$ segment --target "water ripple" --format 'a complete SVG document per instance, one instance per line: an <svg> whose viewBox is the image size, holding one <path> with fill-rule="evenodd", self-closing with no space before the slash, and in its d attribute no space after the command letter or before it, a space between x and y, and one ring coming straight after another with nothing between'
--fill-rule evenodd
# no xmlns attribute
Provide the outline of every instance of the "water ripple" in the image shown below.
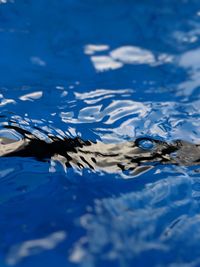
<svg viewBox="0 0 200 267"><path fill-rule="evenodd" d="M108 54L102 54L102 52L99 56L98 53L108 49L110 47L106 46L106 49L93 49L91 52L88 47L92 47L88 45L87 44L85 52L87 55L91 55L91 60L95 69L98 71L102 71L113 70L121 68L126 64L130 64L135 65L145 64L151 66L155 66L161 64L172 63L173 61L173 57L172 55L164 54L160 54L156 57L152 52L142 48L133 46L124 46L117 48L113 50Z"/></svg>
<svg viewBox="0 0 200 267"><path fill-rule="evenodd" d="M82 261L90 262L93 260L93 267L96 261L105 259L109 262L116 260L123 260L125 265L129 265L132 258L137 257L138 262L142 265L143 259L143 252L147 255L158 252L163 255L157 259L157 264L162 263L162 258L169 254L170 251L174 249L172 242L174 246L181 241L183 249L179 251L179 255L183 260L185 257L185 247L192 245L193 241L187 244L186 240L183 241L183 234L187 231L194 235L190 232L193 228L198 229L199 216L195 215L190 218L186 211L192 209L193 202L191 191L191 179L188 177L180 176L179 178L169 177L166 179L152 184L145 189L139 192L126 194L119 197L100 200L95 201L95 215L86 214L81 219L81 224L87 231L87 238L84 244L80 241L74 248L72 252L72 259L77 250L81 251L81 257L76 261L83 267ZM167 267L176 262L175 258L170 258ZM195 234L196 241L200 237ZM162 224L156 224L159 220ZM195 205L193 208L195 210Z"/></svg>
<svg viewBox="0 0 200 267"><path fill-rule="evenodd" d="M36 254L40 253L45 250L52 250L61 242L66 239L66 234L63 230L58 232L52 233L48 236L44 238L40 239L30 240L23 242L22 244L11 247L10 251L8 254L6 261L8 265L15 265L25 258L30 256Z"/></svg>

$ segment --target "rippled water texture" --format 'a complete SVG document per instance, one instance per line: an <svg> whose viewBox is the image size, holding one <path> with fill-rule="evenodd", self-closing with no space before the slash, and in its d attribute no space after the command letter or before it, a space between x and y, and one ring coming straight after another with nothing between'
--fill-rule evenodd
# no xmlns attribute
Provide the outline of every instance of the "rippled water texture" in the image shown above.
<svg viewBox="0 0 200 267"><path fill-rule="evenodd" d="M40 1L22 0L0 0L0 136L19 138L16 132L5 130L3 126L11 120L24 129L31 131L40 138L48 141L47 133L60 137L80 137L84 140L99 141L106 143L119 143L143 136L148 136L169 142L178 139L200 144L200 17L200 0L165 0L159 1L115 0L44 0ZM200 266L199 244L200 240L200 180L199 167L159 165L138 177L126 179L122 176L114 173L97 172L86 169L80 172L72 168L65 171L61 165L54 162L41 162L31 158L0 158L0 266L35 267L54 267L77 266L83 267L124 266Z"/></svg>

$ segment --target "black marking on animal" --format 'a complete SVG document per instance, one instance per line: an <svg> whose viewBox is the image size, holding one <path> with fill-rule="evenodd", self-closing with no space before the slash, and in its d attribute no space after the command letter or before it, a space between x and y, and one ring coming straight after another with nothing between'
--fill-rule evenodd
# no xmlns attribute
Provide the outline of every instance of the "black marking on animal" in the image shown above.
<svg viewBox="0 0 200 267"><path fill-rule="evenodd" d="M67 138L61 139L54 136L49 136L51 142L45 142L30 132L16 126L5 126L5 128L14 130L22 136L21 140L16 140L0 137L0 157L33 157L41 161L48 161L51 159L57 160L62 163L65 167L73 167L79 169L88 168L94 171L102 171L110 173L123 172L128 171L133 175L137 175L146 172L154 166L160 164L193 165L199 165L200 157L200 145L193 144L188 142L179 140L169 143L159 140L147 137L143 137L139 138L134 141L129 141L118 144L106 144L102 142L97 142L85 141L78 137L74 138ZM142 146L142 143L147 141L152 145L149 149Z"/></svg>

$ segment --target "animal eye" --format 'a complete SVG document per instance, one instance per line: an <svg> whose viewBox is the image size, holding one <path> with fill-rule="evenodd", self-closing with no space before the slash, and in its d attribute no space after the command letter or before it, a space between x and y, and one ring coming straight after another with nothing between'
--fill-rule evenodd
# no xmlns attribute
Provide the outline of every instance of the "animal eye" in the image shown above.
<svg viewBox="0 0 200 267"><path fill-rule="evenodd" d="M150 150L154 149L155 145L156 145L154 141L155 140L153 140L149 138L138 138L135 142L138 147L144 150Z"/></svg>

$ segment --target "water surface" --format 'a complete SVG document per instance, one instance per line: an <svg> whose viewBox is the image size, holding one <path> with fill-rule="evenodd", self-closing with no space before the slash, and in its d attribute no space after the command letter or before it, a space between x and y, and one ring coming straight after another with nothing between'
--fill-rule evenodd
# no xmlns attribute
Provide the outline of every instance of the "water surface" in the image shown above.
<svg viewBox="0 0 200 267"><path fill-rule="evenodd" d="M80 137L85 140L100 141L107 143L118 143L132 140L141 136L149 136L170 142L176 138L199 144L200 132L199 123L200 91L200 3L196 0L129 1L99 0L64 0L60 1L0 0L0 136L7 136L15 134L4 130L3 126L11 120L43 139L47 139L47 133L62 137ZM200 176L198 167L172 166L159 166L140 176L127 179L116 174L97 173L85 168L82 172L73 169L63 170L62 165L37 161L31 158L0 158L0 267L15 266L20 267L47 266L51 267L78 266L82 267L113 266L199 266L200 218Z"/></svg>

